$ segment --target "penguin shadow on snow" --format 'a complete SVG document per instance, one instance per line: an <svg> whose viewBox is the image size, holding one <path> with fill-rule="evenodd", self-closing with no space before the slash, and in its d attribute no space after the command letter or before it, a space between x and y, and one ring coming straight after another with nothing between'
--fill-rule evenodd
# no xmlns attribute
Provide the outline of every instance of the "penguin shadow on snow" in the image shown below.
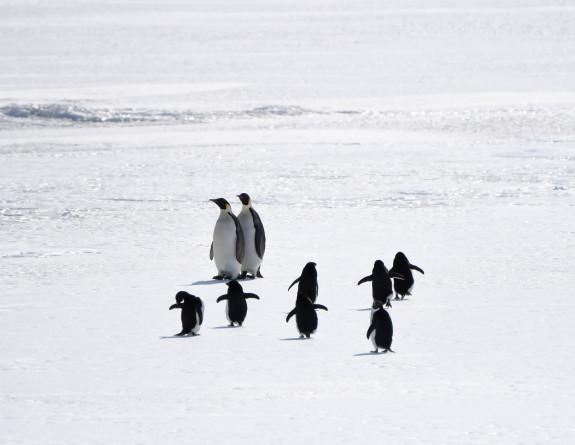
<svg viewBox="0 0 575 445"><path fill-rule="evenodd" d="M387 354L387 351L378 352L370 351L372 352L359 353L352 355L355 357L366 356L370 356L383 355ZM394 352L393 350L392 352Z"/></svg>

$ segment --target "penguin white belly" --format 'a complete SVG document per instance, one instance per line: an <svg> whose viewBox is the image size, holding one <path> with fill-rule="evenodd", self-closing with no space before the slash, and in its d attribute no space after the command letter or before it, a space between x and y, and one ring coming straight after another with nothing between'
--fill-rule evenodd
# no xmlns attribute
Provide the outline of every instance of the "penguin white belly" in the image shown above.
<svg viewBox="0 0 575 445"><path fill-rule="evenodd" d="M240 270L250 273L255 276L261 264L261 259L258 257L255 246L255 230L251 213L247 211L242 210L238 216L243 231L245 243L244 259Z"/></svg>
<svg viewBox="0 0 575 445"><path fill-rule="evenodd" d="M370 335L370 340L372 343L376 351L378 351L379 348L378 347L375 340L376 333L376 329L374 329Z"/></svg>
<svg viewBox="0 0 575 445"><path fill-rule="evenodd" d="M234 279L239 275L241 266L236 257L236 228L233 219L225 214L217 220L214 230L213 237L213 251L216 267L220 275L229 275Z"/></svg>
<svg viewBox="0 0 575 445"><path fill-rule="evenodd" d="M200 320L200 316L199 312L196 311L196 319L197 321L196 326L191 330L192 334L196 335L199 331L201 327ZM202 300L202 315L204 312L204 304Z"/></svg>

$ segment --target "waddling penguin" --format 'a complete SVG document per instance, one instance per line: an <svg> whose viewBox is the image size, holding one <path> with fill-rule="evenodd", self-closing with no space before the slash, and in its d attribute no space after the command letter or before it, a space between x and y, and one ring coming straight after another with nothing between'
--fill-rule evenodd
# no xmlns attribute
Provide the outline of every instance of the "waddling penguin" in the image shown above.
<svg viewBox="0 0 575 445"><path fill-rule="evenodd" d="M299 282L298 289L298 298L300 293L303 293L311 299L312 303L316 301L318 294L318 286L317 277L316 262L308 262L304 267L300 276L289 286L288 291L290 290L293 285Z"/></svg>
<svg viewBox="0 0 575 445"><path fill-rule="evenodd" d="M243 231L245 243L245 251L241 269L241 278L264 278L261 274L260 269L264 254L266 245L266 238L263 225L259 215L252 206L252 202L250 197L247 193L243 193L237 196L242 203L242 208L237 217L241 225ZM251 276L246 275L250 272Z"/></svg>
<svg viewBox="0 0 575 445"><path fill-rule="evenodd" d="M394 288L397 300L400 295L402 300L407 295L411 295L414 285L414 278L411 270L415 270L424 275L424 271L420 268L410 263L404 253L398 252L395 257L393 262L393 266L391 270L403 275L404 280L394 279Z"/></svg>
<svg viewBox="0 0 575 445"><path fill-rule="evenodd" d="M368 281L372 281L372 295L374 300L384 301L387 307L391 307L390 299L393 295L393 292L391 278L403 279L402 275L392 270L388 271L384 264L381 260L376 260L372 270L372 274L361 279L358 283L358 285Z"/></svg>
<svg viewBox="0 0 575 445"><path fill-rule="evenodd" d="M212 277L217 280L228 279L235 279L239 277L245 249L243 232L240 224L237 218L232 212L230 204L223 198L210 200L218 205L220 209L220 213L215 225L213 233L213 240L210 251L210 259L215 260L216 267L218 271L218 275Z"/></svg>
<svg viewBox="0 0 575 445"><path fill-rule="evenodd" d="M168 310L177 309L181 309L182 332L174 335L181 336L185 336L189 335L193 336L197 335L203 322L204 304L201 299L184 291L181 291L176 294L175 298L177 303L171 306Z"/></svg>
<svg viewBox="0 0 575 445"><path fill-rule="evenodd" d="M247 313L247 306L246 299L249 298L259 299L258 295L251 293L244 293L242 286L235 280L225 283L229 286L227 294L218 297L217 302L227 300L226 311L226 315L231 327L235 324L242 326Z"/></svg>
<svg viewBox="0 0 575 445"><path fill-rule="evenodd" d="M371 341L375 348L374 353L378 353L379 349L383 349L383 352L394 352L391 348L393 332L393 325L389 314L383 307L383 303L378 300L374 300L370 320L370 325L367 331L367 338Z"/></svg>
<svg viewBox="0 0 575 445"><path fill-rule="evenodd" d="M306 337L309 338L311 334L316 332L318 324L318 318L316 313L316 309L322 309L328 311L327 307L318 304L314 304L312 300L308 296L303 293L298 293L295 308L287 315L286 322L289 322L290 318L294 315L296 316L296 322L298 330L300 334L300 338Z"/></svg>

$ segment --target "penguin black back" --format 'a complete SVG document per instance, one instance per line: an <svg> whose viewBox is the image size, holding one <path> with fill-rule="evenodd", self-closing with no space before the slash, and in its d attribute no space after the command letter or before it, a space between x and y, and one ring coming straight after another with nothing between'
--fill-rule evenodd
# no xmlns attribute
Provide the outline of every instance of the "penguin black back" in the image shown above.
<svg viewBox="0 0 575 445"><path fill-rule="evenodd" d="M383 301L387 307L391 307L390 300L393 294L393 291L391 277L403 279L403 276L393 271L388 271L382 260L376 260L372 270L372 274L361 279L358 283L359 285L368 281L372 281L372 294L373 300Z"/></svg>
<svg viewBox="0 0 575 445"><path fill-rule="evenodd" d="M397 299L400 295L402 299L407 295L411 295L414 285L414 278L411 270L415 270L423 274L425 274L423 270L417 266L411 264L403 252L398 252L394 259L393 266L390 272L396 272L402 275L404 278L403 280L394 278L394 288Z"/></svg>
<svg viewBox="0 0 575 445"><path fill-rule="evenodd" d="M367 338L371 340L375 348L373 352L377 353L381 348L386 352L393 352L391 348L393 333L393 325L388 312L384 308L382 302L378 300L373 301L370 325L367 332Z"/></svg>
<svg viewBox="0 0 575 445"><path fill-rule="evenodd" d="M176 303L171 306L168 310L177 309L182 309L181 313L182 331L175 335L179 336L192 335L197 335L203 322L204 310L204 305L201 299L184 291L180 291L175 295Z"/></svg>
<svg viewBox="0 0 575 445"><path fill-rule="evenodd" d="M242 326L243 323L247 314L247 304L246 299L249 298L259 299L258 295L251 293L245 293L242 287L238 281L234 280L227 283L228 287L227 294L218 297L217 302L227 300L226 313L227 318L231 326L237 325Z"/></svg>
<svg viewBox="0 0 575 445"><path fill-rule="evenodd" d="M311 334L316 332L318 325L318 319L316 311L317 309L328 310L324 305L316 304L305 294L300 292L297 297L295 308L286 316L286 322L289 322L290 318L295 315L296 317L296 324L301 338L305 337L310 338Z"/></svg>
<svg viewBox="0 0 575 445"><path fill-rule="evenodd" d="M300 276L288 287L288 292L294 284L298 283L298 294L303 293L311 299L312 303L316 301L318 294L318 286L316 264L315 262L308 262L304 267Z"/></svg>

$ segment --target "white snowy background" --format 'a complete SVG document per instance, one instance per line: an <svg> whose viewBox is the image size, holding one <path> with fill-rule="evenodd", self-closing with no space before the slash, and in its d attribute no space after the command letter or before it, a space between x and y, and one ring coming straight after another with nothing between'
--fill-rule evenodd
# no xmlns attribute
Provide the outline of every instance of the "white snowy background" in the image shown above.
<svg viewBox="0 0 575 445"><path fill-rule="evenodd" d="M101 0L2 0L0 8L0 444L145 444L206 443L575 444L575 277L575 2L564 0L319 0L171 1ZM249 192L265 226L268 242L260 280L242 282L245 290L262 298L248 301L249 311L243 328L226 328L225 305L215 301L228 287L210 280L217 270L208 257L212 231L219 211L209 198L226 197L238 213L238 193ZM400 249L419 267L413 297L392 304L395 354L372 354L367 338L371 287L357 284L380 258L389 266ZM295 290L286 291L308 260L318 263L320 312L318 332L309 340L299 340L294 321L284 322L295 301ZM179 289L201 296L207 309L199 338L165 338L180 331L179 311L167 311Z"/></svg>

